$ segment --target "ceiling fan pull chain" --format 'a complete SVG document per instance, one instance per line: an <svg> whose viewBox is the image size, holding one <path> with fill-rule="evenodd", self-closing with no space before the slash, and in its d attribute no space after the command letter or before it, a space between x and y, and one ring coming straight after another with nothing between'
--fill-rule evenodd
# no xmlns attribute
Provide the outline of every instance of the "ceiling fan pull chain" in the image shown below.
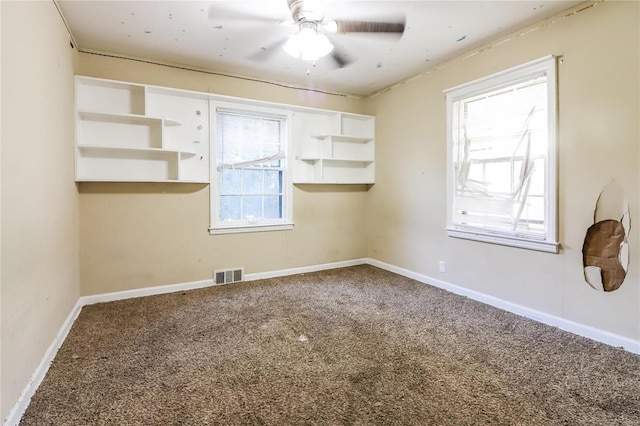
<svg viewBox="0 0 640 426"><path fill-rule="evenodd" d="M316 67L316 62L315 60L311 62L311 67L314 68ZM306 75L309 76L310 74L310 69L308 66Z"/></svg>

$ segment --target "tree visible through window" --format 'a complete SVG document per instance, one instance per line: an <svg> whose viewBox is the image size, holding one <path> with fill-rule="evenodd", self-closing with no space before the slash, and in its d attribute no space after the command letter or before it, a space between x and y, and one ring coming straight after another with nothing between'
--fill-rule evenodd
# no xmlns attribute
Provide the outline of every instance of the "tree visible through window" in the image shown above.
<svg viewBox="0 0 640 426"><path fill-rule="evenodd" d="M555 158L556 110L555 58L549 57L447 91L450 160L448 166L448 231L451 236L556 252L556 175Z"/></svg>

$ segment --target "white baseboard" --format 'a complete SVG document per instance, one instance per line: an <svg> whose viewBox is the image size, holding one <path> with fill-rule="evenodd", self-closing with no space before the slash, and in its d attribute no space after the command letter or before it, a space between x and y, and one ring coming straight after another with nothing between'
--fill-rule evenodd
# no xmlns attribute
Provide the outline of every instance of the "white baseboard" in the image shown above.
<svg viewBox="0 0 640 426"><path fill-rule="evenodd" d="M538 322L553 326L580 336L612 346L622 348L627 351L640 355L640 341L629 338L549 314L516 304L488 295L402 268L373 259L367 258L366 263L438 288L457 294L465 296L472 299Z"/></svg>
<svg viewBox="0 0 640 426"><path fill-rule="evenodd" d="M3 424L6 426L13 426L18 424L29 404L31 399L42 382L49 368L57 353L67 336L73 324L77 318L82 308L81 300L79 299L73 307L61 327L53 341L47 349L43 357L17 401L5 419Z"/></svg>
<svg viewBox="0 0 640 426"><path fill-rule="evenodd" d="M213 279L204 280L158 286L121 291L85 296L80 297L81 306L85 306L94 304L127 299L184 291L203 288L216 285Z"/></svg>
<svg viewBox="0 0 640 426"><path fill-rule="evenodd" d="M363 259L356 259L344 261L340 261L329 263L301 267L257 273L245 274L244 279L246 281L251 281L255 280L273 278L291 275L315 272L325 270L367 264L367 259L361 258Z"/></svg>
<svg viewBox="0 0 640 426"><path fill-rule="evenodd" d="M365 264L369 264L453 293L466 296L472 299L498 308L581 336L635 353L640 355L640 341L635 340L538 311L440 280L370 258L356 259L259 273L245 274L244 281L250 281L306 273ZM36 370L3 424L7 426L17 426L31 399L44 378L58 350L64 341L83 306L99 303L203 288L216 285L213 279L205 280L92 295L80 297L64 322L56 337L47 350Z"/></svg>

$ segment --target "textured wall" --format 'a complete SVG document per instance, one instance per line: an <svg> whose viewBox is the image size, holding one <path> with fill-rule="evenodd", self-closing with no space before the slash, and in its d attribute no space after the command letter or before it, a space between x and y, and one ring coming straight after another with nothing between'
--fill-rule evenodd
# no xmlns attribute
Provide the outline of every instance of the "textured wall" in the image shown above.
<svg viewBox="0 0 640 426"><path fill-rule="evenodd" d="M14 2L3 1L1 5L2 25L2 153L1 176L2 211L1 234L2 253L1 290L1 338L2 342L1 417L5 418L29 380L79 296L79 198L74 178L73 117L73 51L70 46L66 30L53 2Z"/></svg>
<svg viewBox="0 0 640 426"><path fill-rule="evenodd" d="M639 132L640 19L639 2L605 2L566 17L557 17L521 32L475 54L456 58L417 79L371 99L368 106L377 119L377 182L368 195L368 255L373 258L540 311L635 339L640 341L640 225ZM559 226L562 251L556 255L450 238L446 234L446 114L443 90L549 54L562 55L564 60L559 66ZM620 290L606 294L593 290L583 279L582 246L587 228L593 223L594 206L600 192L612 180L617 181L625 190L631 210L630 271ZM447 261L447 273L438 272L438 260Z"/></svg>

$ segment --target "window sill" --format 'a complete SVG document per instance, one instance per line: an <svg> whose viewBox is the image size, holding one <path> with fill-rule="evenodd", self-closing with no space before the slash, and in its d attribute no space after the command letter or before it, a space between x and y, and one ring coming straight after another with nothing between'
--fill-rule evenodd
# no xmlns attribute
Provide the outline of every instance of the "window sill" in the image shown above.
<svg viewBox="0 0 640 426"><path fill-rule="evenodd" d="M540 241L523 239L498 235L451 228L447 228L447 233L449 237L471 240L507 246L557 254L559 251L559 243L557 242Z"/></svg>
<svg viewBox="0 0 640 426"><path fill-rule="evenodd" d="M256 225L241 225L233 227L210 227L209 230L210 235L226 234L241 233L264 232L271 231L276 231L291 230L295 227L293 223L284 223L282 224Z"/></svg>

